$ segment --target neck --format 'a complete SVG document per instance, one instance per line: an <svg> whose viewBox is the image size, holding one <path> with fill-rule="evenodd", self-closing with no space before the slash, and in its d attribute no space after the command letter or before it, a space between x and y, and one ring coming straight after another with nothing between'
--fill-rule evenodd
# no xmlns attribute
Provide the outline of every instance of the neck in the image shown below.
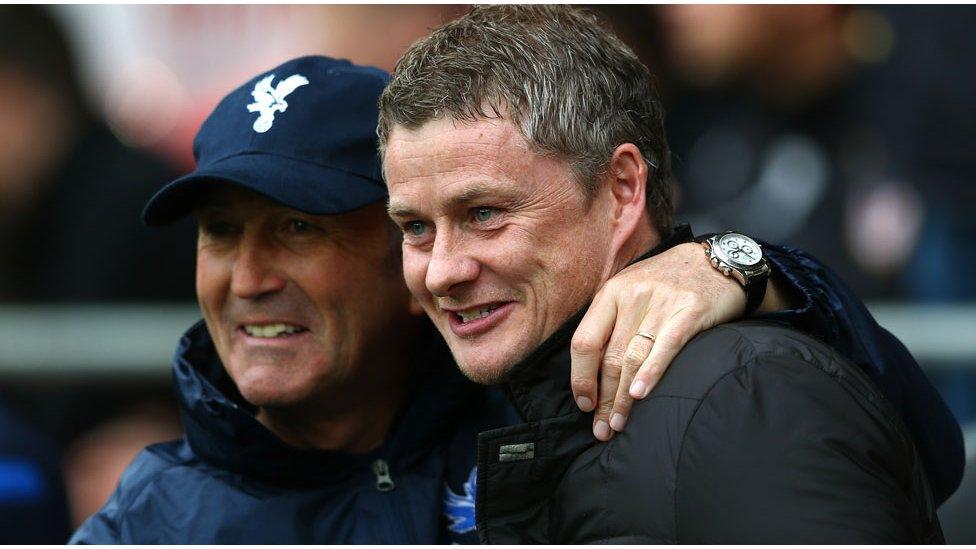
<svg viewBox="0 0 976 549"><path fill-rule="evenodd" d="M637 258L656 246L661 242L662 238L658 231L653 228L648 220L644 220L640 224L631 237L624 243L613 264L612 271L606 278L608 279L615 274L619 272Z"/></svg>

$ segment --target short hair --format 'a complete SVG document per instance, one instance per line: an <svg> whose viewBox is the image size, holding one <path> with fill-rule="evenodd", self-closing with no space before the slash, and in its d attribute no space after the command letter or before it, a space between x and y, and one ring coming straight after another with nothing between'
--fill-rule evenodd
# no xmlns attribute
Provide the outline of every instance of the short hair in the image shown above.
<svg viewBox="0 0 976 549"><path fill-rule="evenodd" d="M380 154L384 155L390 131L396 124L412 130L444 116L471 121L481 118L498 118L504 109L527 143L539 154L565 159L571 164L574 175L588 199L595 195L599 177L607 171L614 149L624 143L636 144L649 166L646 197L647 209L658 232L669 235L674 221L671 186L670 153L664 130L664 110L649 71L639 60L592 12L567 6L547 5L495 5L475 7L463 17L436 28L431 35L414 43L396 65L391 80L381 96L378 130Z"/></svg>

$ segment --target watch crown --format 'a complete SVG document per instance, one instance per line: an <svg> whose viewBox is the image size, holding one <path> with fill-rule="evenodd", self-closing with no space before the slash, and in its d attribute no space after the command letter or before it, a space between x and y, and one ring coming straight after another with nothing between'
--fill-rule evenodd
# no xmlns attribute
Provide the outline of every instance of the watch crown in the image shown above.
<svg viewBox="0 0 976 549"><path fill-rule="evenodd" d="M722 272L723 272L725 276L730 276L731 274L731 269L727 267L725 268L724 268Z"/></svg>

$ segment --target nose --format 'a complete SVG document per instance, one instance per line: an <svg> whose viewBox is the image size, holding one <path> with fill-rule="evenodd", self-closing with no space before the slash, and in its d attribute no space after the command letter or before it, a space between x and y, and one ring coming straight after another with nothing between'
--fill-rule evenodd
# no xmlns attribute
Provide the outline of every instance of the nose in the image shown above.
<svg viewBox="0 0 976 549"><path fill-rule="evenodd" d="M476 258L472 256L461 241L452 237L448 232L442 232L437 235L432 249L425 280L428 291L436 297L447 297L457 290L457 286L473 281L480 275L480 265Z"/></svg>
<svg viewBox="0 0 976 549"><path fill-rule="evenodd" d="M285 287L287 280L277 269L275 259L275 245L266 238L256 232L245 231L239 242L231 277L231 290L234 295L243 299L255 299L263 295L280 291Z"/></svg>

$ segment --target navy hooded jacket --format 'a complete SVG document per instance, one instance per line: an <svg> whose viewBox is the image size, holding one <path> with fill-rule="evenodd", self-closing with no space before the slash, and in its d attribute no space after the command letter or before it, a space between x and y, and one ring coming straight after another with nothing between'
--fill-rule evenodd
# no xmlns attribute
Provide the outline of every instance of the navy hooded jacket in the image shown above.
<svg viewBox="0 0 976 549"><path fill-rule="evenodd" d="M476 464L475 441L478 432L517 420L500 391L477 386L461 377L438 337L429 352L427 376L415 387L382 447L365 454L295 449L282 442L255 419L252 409L238 394L217 357L208 332L202 322L190 329L181 341L173 366L186 436L180 440L150 446L134 459L108 503L73 535L71 543L177 544L468 543L475 542L473 470Z"/></svg>

